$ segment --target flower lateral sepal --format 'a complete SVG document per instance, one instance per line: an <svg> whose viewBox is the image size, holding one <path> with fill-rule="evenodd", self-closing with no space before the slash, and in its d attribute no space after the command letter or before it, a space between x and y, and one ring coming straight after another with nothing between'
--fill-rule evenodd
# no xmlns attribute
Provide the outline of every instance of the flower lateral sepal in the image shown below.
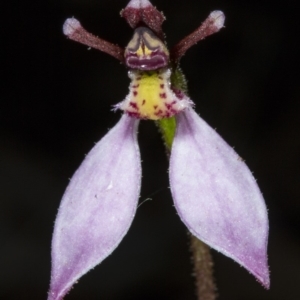
<svg viewBox="0 0 300 300"><path fill-rule="evenodd" d="M104 260L119 244L127 232L134 218L140 193L141 179L141 163L139 150L137 142L137 128L139 121L124 115L119 121L93 148L86 156L84 160L71 179L62 199L55 223L52 244L52 264L50 290L48 296L48 300L62 300L74 284L86 273Z"/></svg>
<svg viewBox="0 0 300 300"><path fill-rule="evenodd" d="M169 176L171 191L176 209L181 219L193 235L214 249L231 258L247 269L267 290L270 284L269 271L267 260L267 247L269 226L266 205L255 179L246 164L232 148L202 119L198 115L194 110L189 108L176 116L176 131L171 151Z"/></svg>

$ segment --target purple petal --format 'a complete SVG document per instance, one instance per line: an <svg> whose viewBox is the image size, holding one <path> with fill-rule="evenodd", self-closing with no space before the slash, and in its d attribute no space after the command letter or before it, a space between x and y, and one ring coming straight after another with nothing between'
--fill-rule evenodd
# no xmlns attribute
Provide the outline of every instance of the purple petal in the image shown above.
<svg viewBox="0 0 300 300"><path fill-rule="evenodd" d="M252 273L265 287L269 289L269 273L267 263L268 218L264 200L254 178L246 165L234 150L206 123L191 109L186 109L185 111L177 115L177 129L172 148L170 163L170 179L171 189L176 208L182 220L193 234L213 248L238 262Z"/></svg>
<svg viewBox="0 0 300 300"><path fill-rule="evenodd" d="M50 290L48 300L61 300L79 278L106 258L119 244L128 230L135 214L140 191L141 172L139 151L136 138L138 121L124 114L121 119L115 127L111 129L105 137L97 143L87 156L72 178L63 197L56 220L52 243L52 270Z"/></svg>

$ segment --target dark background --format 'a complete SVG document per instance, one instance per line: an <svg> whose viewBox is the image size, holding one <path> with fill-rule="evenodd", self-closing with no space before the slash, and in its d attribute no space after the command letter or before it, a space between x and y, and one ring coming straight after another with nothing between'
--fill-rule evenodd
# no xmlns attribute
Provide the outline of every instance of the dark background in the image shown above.
<svg viewBox="0 0 300 300"><path fill-rule="evenodd" d="M111 112L111 106L121 101L127 95L129 82L126 69L110 56L68 40L62 35L62 24L66 18L74 16L91 32L124 47L131 37L132 31L124 20L119 17L119 11L127 5L127 0L72 0L16 1L12 0L2 3L1 47L5 52L1 56L2 85L0 108L0 180L1 184L0 235L0 299L46 299L50 274L50 246L53 224L61 198L69 179L89 150L119 119L120 113ZM299 12L296 7L297 1L235 0L204 1L192 0L177 1L153 0L154 4L168 16L164 26L170 47L192 31L215 9L222 9L226 16L226 28L190 49L181 64L189 81L190 96L196 103L196 109L245 160L257 179L266 200L270 217L269 261L271 272L271 291L264 290L247 271L231 260L214 251L215 269L220 299L300 299L300 203L299 164L300 160L299 117L300 113L299 62ZM160 138L153 123L148 121L141 124L139 138L143 163L143 180L141 201L152 198L139 207L131 229L116 251L99 266L82 278L66 299L107 299L112 300L161 299L184 300L195 299L187 231L176 214L170 194L167 173L168 164Z"/></svg>

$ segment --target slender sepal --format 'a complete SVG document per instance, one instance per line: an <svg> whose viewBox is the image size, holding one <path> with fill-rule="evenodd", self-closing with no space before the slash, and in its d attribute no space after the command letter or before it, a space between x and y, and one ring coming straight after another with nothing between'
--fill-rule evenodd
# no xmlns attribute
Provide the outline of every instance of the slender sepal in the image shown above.
<svg viewBox="0 0 300 300"><path fill-rule="evenodd" d="M174 62L178 62L182 56L186 53L186 51L201 40L212 34L217 32L224 27L225 16L223 12L217 10L210 13L206 20L194 31L183 39L171 49L171 57Z"/></svg>
<svg viewBox="0 0 300 300"><path fill-rule="evenodd" d="M118 46L96 36L92 34L85 30L77 19L73 18L68 18L65 22L63 26L63 33L70 39L78 42L101 51L106 53L112 56L122 62L124 62L124 49Z"/></svg>

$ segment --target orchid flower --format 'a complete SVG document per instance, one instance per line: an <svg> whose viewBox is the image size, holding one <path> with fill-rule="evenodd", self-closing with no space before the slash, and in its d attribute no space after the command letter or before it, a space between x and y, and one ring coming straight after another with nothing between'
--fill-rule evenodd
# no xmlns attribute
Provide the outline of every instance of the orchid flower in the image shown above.
<svg viewBox="0 0 300 300"><path fill-rule="evenodd" d="M194 110L192 100L187 96L184 78L178 66L179 60L190 47L205 37L220 30L223 26L225 17L221 11L213 11L197 30L185 38L169 51L164 42L164 35L161 28L164 17L148 0L131 0L121 14L135 31L125 50L87 32L75 18L67 19L63 28L64 34L74 40L108 53L122 62L128 68L131 81L128 96L113 108L124 112L120 120L91 150L73 176L63 196L56 220L52 243L52 269L50 289L48 300L57 300L62 299L78 279L101 262L114 251L128 231L136 212L141 187L141 163L137 137L139 120L155 120L159 122L173 122L176 126L176 131L169 144L171 150L169 171L171 192L176 209L182 221L193 235L214 249L233 259L252 273L263 286L269 289L269 275L267 259L268 218L264 199L250 170L239 156Z"/></svg>

